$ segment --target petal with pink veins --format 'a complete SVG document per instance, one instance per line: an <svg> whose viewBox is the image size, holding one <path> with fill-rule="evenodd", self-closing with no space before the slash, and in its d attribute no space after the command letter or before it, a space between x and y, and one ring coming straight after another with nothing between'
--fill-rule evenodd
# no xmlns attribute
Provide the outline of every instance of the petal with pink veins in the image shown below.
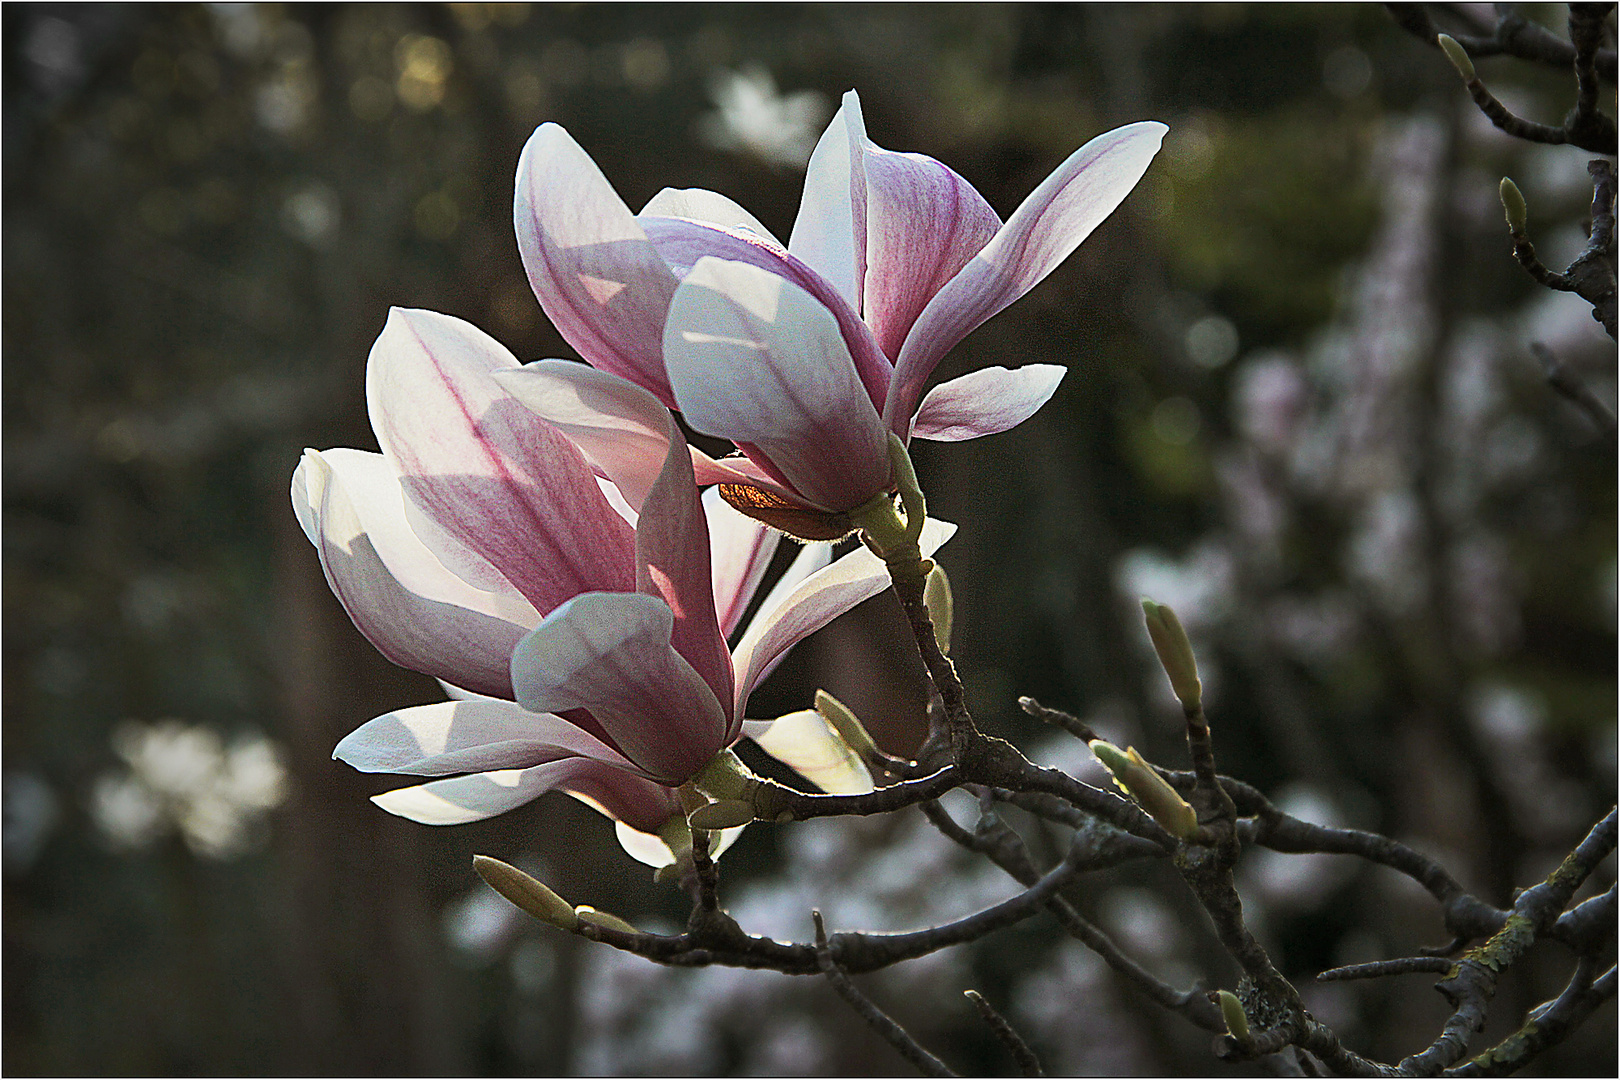
<svg viewBox="0 0 1620 1080"><path fill-rule="evenodd" d="M495 381L528 409L567 435L596 470L612 482L637 514L664 467L671 443L671 420L667 409L649 392L618 377L583 364L551 358L492 373Z"/></svg>
<svg viewBox="0 0 1620 1080"><path fill-rule="evenodd" d="M973 186L944 164L924 155L893 152L869 145L866 158L868 231L866 276L862 312L880 347L891 360L899 355L910 329L933 296L996 235L1003 222Z"/></svg>
<svg viewBox="0 0 1620 1080"><path fill-rule="evenodd" d="M703 676L722 702L731 698L729 653L713 607L709 537L694 478L692 457L669 411L649 392L609 373L567 361L546 360L494 373L495 380L526 407L569 436L595 468L613 482L638 517L636 525L637 581L639 590L663 597L675 613L674 646Z"/></svg>
<svg viewBox="0 0 1620 1080"><path fill-rule="evenodd" d="M852 90L845 93L839 109L818 142L809 162L800 207L787 249L831 283L855 311L863 311L863 291L867 268L867 180L865 172L866 133L858 95Z"/></svg>
<svg viewBox="0 0 1620 1080"><path fill-rule="evenodd" d="M517 645L512 657L513 686L518 703L533 713L586 708L628 759L656 779L678 784L689 778L730 742L729 717L710 687L687 660L670 645L675 615L662 599L638 593L586 593L559 607Z"/></svg>
<svg viewBox="0 0 1620 1080"><path fill-rule="evenodd" d="M832 313L808 293L779 276L746 263L704 257L678 288L666 330L665 358L681 411L695 429L759 448L804 498L830 511L852 509L888 487L891 473L885 430L862 385Z"/></svg>
<svg viewBox="0 0 1620 1080"><path fill-rule="evenodd" d="M881 593L891 583L885 563L865 548L858 548L805 579L785 597L767 608L764 604L733 652L737 692L737 715L741 715L748 696L775 660L791 646L865 600ZM930 555L956 532L956 525L931 518L925 523L920 542L923 556Z"/></svg>
<svg viewBox="0 0 1620 1080"><path fill-rule="evenodd" d="M538 420L492 378L492 372L517 368L516 362L502 346L466 322L431 312L395 309L371 353L367 371L368 406L379 442L401 479L406 495L448 533L494 566L543 614L580 591L634 589L633 531L605 498L594 474L575 445L561 432Z"/></svg>
<svg viewBox="0 0 1620 1080"><path fill-rule="evenodd" d="M648 831L655 829L669 818L669 790L635 775L590 759L571 757L522 769L497 770L438 780L374 795L371 800L384 810L416 822L433 825L453 825L483 820L516 808L551 790L581 790L616 818Z"/></svg>
<svg viewBox="0 0 1620 1080"><path fill-rule="evenodd" d="M540 616L509 584L496 593L477 589L447 570L407 524L398 477L382 456L344 448L323 452L307 451L292 479L292 497L297 516L318 553L329 584L360 632L391 662L497 697L511 695L509 664L511 650Z"/></svg>
<svg viewBox="0 0 1620 1080"><path fill-rule="evenodd" d="M897 358L893 385L884 413L885 423L896 433L903 432L931 372L946 352L976 327L1028 291L1060 263L1125 199L1146 171L1168 129L1162 123L1138 122L1100 135L1078 149L1029 195L986 246L934 295L912 327Z"/></svg>
<svg viewBox="0 0 1620 1080"><path fill-rule="evenodd" d="M822 303L838 322L838 327L875 409L880 411L887 396L893 366L857 310L824 277L776 243L742 232L692 220L652 219L644 222L649 239L678 277L683 279L697 262L706 256L750 264L790 281Z"/></svg>
<svg viewBox="0 0 1620 1080"><path fill-rule="evenodd" d="M477 698L417 706L390 712L365 723L338 743L333 756L360 771L432 776L526 767L572 756L586 757L635 772L634 766L617 751L565 719L549 713L531 713L511 701Z"/></svg>
<svg viewBox="0 0 1620 1080"><path fill-rule="evenodd" d="M1052 395L1067 371L1059 365L1033 364L1014 369L995 367L981 369L934 387L921 402L911 430L911 436L938 441L960 441L1005 431L1020 424L1039 410Z"/></svg>
<svg viewBox="0 0 1620 1080"><path fill-rule="evenodd" d="M562 127L549 122L536 129L519 158L513 215L522 260L539 304L562 335L592 365L622 376L652 392L667 405L674 404L660 361L661 332L676 280L596 164Z"/></svg>

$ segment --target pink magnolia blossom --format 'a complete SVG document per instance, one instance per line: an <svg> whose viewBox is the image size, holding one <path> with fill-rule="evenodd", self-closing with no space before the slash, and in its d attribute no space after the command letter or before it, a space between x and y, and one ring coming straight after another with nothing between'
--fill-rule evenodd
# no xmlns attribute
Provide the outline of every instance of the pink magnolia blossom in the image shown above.
<svg viewBox="0 0 1620 1080"><path fill-rule="evenodd" d="M790 243L784 247L744 210L715 192L664 190L634 217L586 153L558 125L542 125L529 140L519 164L514 212L519 245L534 292L555 325L588 362L644 387L701 432L731 439L746 457L715 462L697 457L698 479L758 487L786 505L833 512L854 509L893 486L887 435L955 441L1006 430L1032 415L1053 393L1064 369L1051 364L984 368L922 393L940 358L975 327L1036 285L1114 210L1142 176L1163 139L1164 124L1140 122L1098 136L1064 161L1004 223L966 180L930 157L882 150L866 137L858 97L851 90L815 149Z"/></svg>
<svg viewBox="0 0 1620 1080"><path fill-rule="evenodd" d="M746 696L792 644L886 586L883 565L862 549L828 566L829 546L813 544L800 555L733 650L726 644L765 573L778 536L694 487L692 459L668 411L647 391L578 363L545 360L522 368L502 346L466 322L430 312L395 309L371 352L366 395L381 454L349 449L307 451L292 480L293 505L334 592L362 633L390 660L442 680L454 700L391 712L365 724L341 742L335 756L362 770L442 778L375 797L386 810L426 823L447 824L486 819L556 788L576 794L635 831L654 832L679 811L673 790L741 736ZM543 401L558 422L540 422L519 398ZM930 546L943 542L952 527L931 522ZM795 743L779 740L779 755L793 765ZM826 750L799 741L812 758Z"/></svg>

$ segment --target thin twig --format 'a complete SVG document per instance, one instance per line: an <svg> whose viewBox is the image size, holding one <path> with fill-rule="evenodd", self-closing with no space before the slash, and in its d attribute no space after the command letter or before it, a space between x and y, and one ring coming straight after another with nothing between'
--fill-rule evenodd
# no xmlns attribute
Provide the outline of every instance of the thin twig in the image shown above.
<svg viewBox="0 0 1620 1080"><path fill-rule="evenodd" d="M1448 974L1455 965L1452 961L1437 957L1418 956L1346 966L1323 971L1316 976L1317 981L1346 981L1414 973Z"/></svg>
<svg viewBox="0 0 1620 1080"><path fill-rule="evenodd" d="M1200 1028L1215 1033L1225 1031L1225 1025L1218 1010L1197 990L1180 991L1158 979L1124 953L1106 933L1081 915L1062 896L1054 896L1047 901L1048 908L1068 933L1092 950L1129 983L1158 1005L1181 1015ZM1022 884L1029 886L1037 879L1038 873L1021 839L1014 833L1011 841L992 827L977 828L971 832L958 824L937 803L923 804L924 812L939 831L963 847L985 855ZM1070 855L1083 846L1083 837L1078 833L1071 841Z"/></svg>
<svg viewBox="0 0 1620 1080"><path fill-rule="evenodd" d="M842 998L886 1041L923 1075L937 1077L958 1076L938 1058L920 1045L905 1029L886 1014L856 988L832 956L820 911L814 909L812 916L815 928L815 950L818 967Z"/></svg>
<svg viewBox="0 0 1620 1080"><path fill-rule="evenodd" d="M1620 444L1615 414L1587 384L1576 376L1551 349L1539 342L1532 342L1530 348L1542 365L1548 384L1585 413L1597 428L1612 449Z"/></svg>
<svg viewBox="0 0 1620 1080"><path fill-rule="evenodd" d="M1539 935L1550 929L1576 889L1616 844L1616 812L1612 809L1546 880L1520 894L1502 928L1488 941L1458 960L1454 973L1436 985L1454 1004L1454 1013L1429 1048L1400 1062L1403 1075L1432 1076L1462 1060L1472 1035L1482 1029L1502 971L1522 957Z"/></svg>
<svg viewBox="0 0 1620 1080"><path fill-rule="evenodd" d="M1068 713L1046 707L1031 696L1023 696L1018 699L1019 706L1025 713L1042 721L1062 728L1081 741L1089 743L1098 737L1096 733L1082 720Z"/></svg>
<svg viewBox="0 0 1620 1080"><path fill-rule="evenodd" d="M1548 30L1513 11L1502 11L1503 5L1497 5L1500 13L1494 27L1489 27L1471 18L1471 12L1464 6L1447 4L1442 8L1456 18L1470 22L1476 32L1451 34L1474 57L1506 55L1568 70L1575 61L1575 47ZM1385 7L1398 24L1436 49L1438 31L1424 5L1413 3L1386 3ZM1617 58L1613 49L1599 49L1594 57L1596 70L1612 83L1616 80Z"/></svg>
<svg viewBox="0 0 1620 1080"><path fill-rule="evenodd" d="M1596 981L1592 977L1599 965L1595 957L1582 957L1565 988L1557 999L1542 1009L1533 1011L1522 1026L1505 1040L1445 1074L1459 1076L1482 1076L1507 1075L1518 1071L1546 1049L1562 1041L1573 1031L1600 1005L1614 994L1614 968L1610 968L1606 975Z"/></svg>
<svg viewBox="0 0 1620 1080"><path fill-rule="evenodd" d="M964 995L972 1002L995 1035L1012 1054L1020 1067L1022 1074L1027 1077L1042 1077L1046 1075L1038 1058L1013 1027L976 990L964 990Z"/></svg>
<svg viewBox="0 0 1620 1080"><path fill-rule="evenodd" d="M1587 900L1563 913L1554 924L1551 936L1579 951L1593 951L1605 941L1615 937L1617 902L1616 886L1612 884L1605 893Z"/></svg>

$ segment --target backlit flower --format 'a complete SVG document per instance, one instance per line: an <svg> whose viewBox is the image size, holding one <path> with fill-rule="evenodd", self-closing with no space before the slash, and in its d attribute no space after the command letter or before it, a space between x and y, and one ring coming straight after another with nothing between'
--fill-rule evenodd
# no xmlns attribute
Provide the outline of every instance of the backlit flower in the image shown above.
<svg viewBox="0 0 1620 1080"><path fill-rule="evenodd" d="M826 545L806 548L733 650L726 645L766 570L778 537L694 487L692 459L668 412L650 393L584 365L552 360L521 367L502 346L465 322L431 312L394 310L367 363L367 402L382 454L346 449L307 451L293 478L293 505L337 596L363 634L394 662L436 677L452 689L454 700L391 712L362 726L340 743L336 756L361 769L443 778L376 797L383 808L418 821L446 824L489 818L553 789L570 790L641 833L654 832L680 811L672 791L742 735L746 696L791 645L887 584L882 564L862 549L829 566ZM545 403L557 423L541 422L518 398ZM937 547L951 527L933 522L929 539Z"/></svg>
<svg viewBox="0 0 1620 1080"><path fill-rule="evenodd" d="M701 432L731 439L746 457L697 461L699 479L757 488L779 503L833 513L854 509L893 486L887 435L955 441L1006 430L1027 418L1051 396L1064 370L1049 364L986 368L922 392L937 362L966 334L1042 280L1125 198L1147 168L1167 129L1149 121L1102 134L1069 156L1004 223L966 180L932 158L883 150L866 137L858 99L851 91L812 155L798 219L786 248L742 208L713 192L665 190L634 217L583 150L558 125L543 125L532 137L519 163L515 217L520 249L536 296L563 335L587 361L647 389Z"/></svg>

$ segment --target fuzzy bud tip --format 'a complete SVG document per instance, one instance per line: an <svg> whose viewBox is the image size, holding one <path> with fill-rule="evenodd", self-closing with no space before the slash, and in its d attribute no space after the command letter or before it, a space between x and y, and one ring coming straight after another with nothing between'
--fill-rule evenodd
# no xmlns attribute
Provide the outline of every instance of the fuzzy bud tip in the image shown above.
<svg viewBox="0 0 1620 1080"><path fill-rule="evenodd" d="M1240 1042L1246 1043L1252 1038L1247 1016L1240 1001L1232 992L1223 989L1217 992L1217 1000L1229 1033Z"/></svg>
<svg viewBox="0 0 1620 1080"><path fill-rule="evenodd" d="M1466 50L1453 38L1448 35L1440 34L1437 39L1440 47L1465 81L1472 81L1477 78L1475 67Z"/></svg>
<svg viewBox="0 0 1620 1080"><path fill-rule="evenodd" d="M1527 226L1527 204L1520 190L1511 178L1503 177L1499 187L1499 194L1510 230L1515 235L1523 234Z"/></svg>
<svg viewBox="0 0 1620 1080"><path fill-rule="evenodd" d="M537 879L511 865L487 856L473 855L473 868L487 884L508 901L532 916L564 930L577 931L579 920L574 908Z"/></svg>
<svg viewBox="0 0 1620 1080"><path fill-rule="evenodd" d="M1147 630L1162 667L1166 673L1175 695L1189 714L1197 712L1201 707L1201 682L1198 676L1196 660L1186 634L1172 608L1144 597L1141 602Z"/></svg>

